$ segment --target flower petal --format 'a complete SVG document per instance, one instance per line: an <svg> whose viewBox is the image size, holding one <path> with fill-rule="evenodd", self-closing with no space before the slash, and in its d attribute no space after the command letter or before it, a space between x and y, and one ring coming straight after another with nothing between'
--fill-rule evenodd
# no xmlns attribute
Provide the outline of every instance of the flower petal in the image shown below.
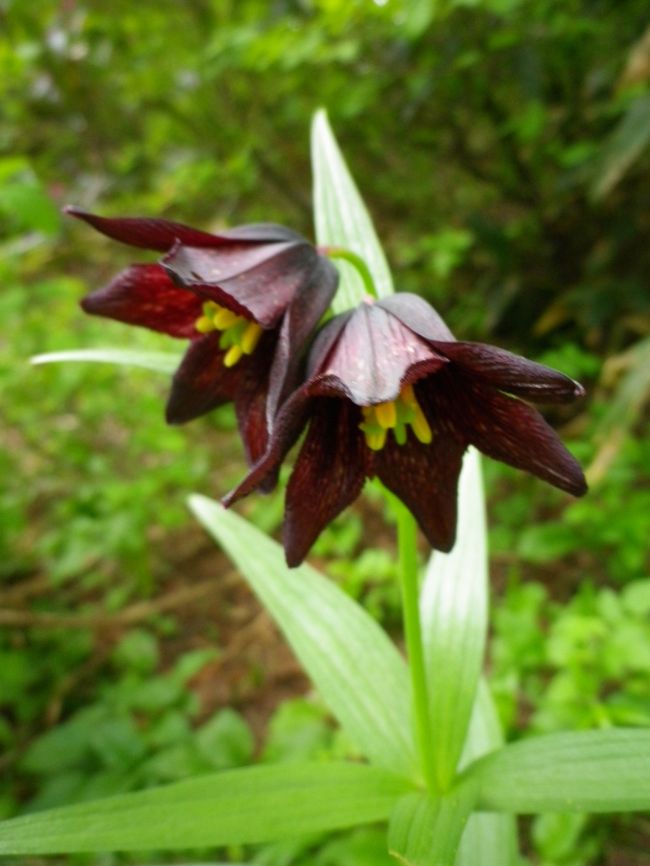
<svg viewBox="0 0 650 866"><path fill-rule="evenodd" d="M414 332L427 340L448 341L454 341L453 335L437 312L422 298L411 293L398 292L378 301L377 305L388 311Z"/></svg>
<svg viewBox="0 0 650 866"><path fill-rule="evenodd" d="M303 359L303 351L319 321L327 309L335 293L339 277L336 269L329 260L319 257L316 261L315 266L309 276L299 288L286 311L282 321L269 378L269 389L267 405L267 413L269 428L273 427L274 420L280 405L297 383L298 375Z"/></svg>
<svg viewBox="0 0 650 866"><path fill-rule="evenodd" d="M235 489L222 498L222 505L229 507L258 488L268 489L282 462L299 437L308 420L313 398L309 393L307 386L303 386L294 392L284 404L276 420L266 451L252 467L246 476Z"/></svg>
<svg viewBox="0 0 650 866"><path fill-rule="evenodd" d="M457 489L458 479L467 442L436 426L435 417L431 414L428 418L434 435L431 444L423 444L410 434L405 445L398 445L390 434L384 447L373 454L375 470L379 478L411 511L433 548L446 552L452 548L455 540L457 516Z"/></svg>
<svg viewBox="0 0 650 866"><path fill-rule="evenodd" d="M156 264L130 266L119 274L107 285L91 293L80 302L85 312L110 318L130 324L142 326L177 337L192 338L198 335L194 324L201 313L202 300L190 290L178 288L171 280L163 268Z"/></svg>
<svg viewBox="0 0 650 866"><path fill-rule="evenodd" d="M403 384L409 379L408 372L417 366L419 376L434 371L447 362L398 318L385 310L379 303L362 303L348 319L337 340L314 373L322 376L335 377L345 385L349 399L358 405L365 406L393 400L397 397Z"/></svg>
<svg viewBox="0 0 650 866"><path fill-rule="evenodd" d="M315 375L317 370L324 366L328 355L330 351L339 338L340 335L355 310L350 309L331 318L318 332L311 347L308 358L306 376L310 379Z"/></svg>
<svg viewBox="0 0 650 866"><path fill-rule="evenodd" d="M558 371L502 349L481 343L469 342L441 342L435 341L434 347L475 379L481 380L494 387L535 402L546 403L561 403L570 402L584 395L584 390L581 385Z"/></svg>
<svg viewBox="0 0 650 866"><path fill-rule="evenodd" d="M256 321L264 328L271 328L275 326L299 288L308 278L318 259L315 249L308 244L289 242L256 245L232 244L227 248L207 249L179 244L162 260L162 264L174 280L185 286L195 287L202 295Z"/></svg>
<svg viewBox="0 0 650 866"><path fill-rule="evenodd" d="M287 487L284 532L283 537L287 564L291 567L299 565L322 530L359 495L364 484L366 447L359 429L360 413L358 408L345 401L334 401L329 397L314 402L309 430L300 451Z"/></svg>
<svg viewBox="0 0 650 866"><path fill-rule="evenodd" d="M487 386L474 382L458 370L446 368L424 385L427 395L423 401L428 404L432 396L435 415L445 419L466 436L468 441L485 454L517 468L522 469L575 496L583 495L587 488L581 467L537 410L516 398L510 397Z"/></svg>
<svg viewBox="0 0 650 866"><path fill-rule="evenodd" d="M169 251L177 241L195 246L213 246L221 242L219 238L209 233L181 224L160 219L138 218L108 218L93 214L73 206L68 206L63 210L68 214L84 221L103 234L113 239L131 246L162 252Z"/></svg>
<svg viewBox="0 0 650 866"><path fill-rule="evenodd" d="M169 424L181 424L194 419L233 399L236 393L241 375L241 369L238 364L228 369L223 363L224 351L219 348L219 333L213 332L196 339L189 347L172 381L172 386L166 409L166 418Z"/></svg>
<svg viewBox="0 0 650 866"><path fill-rule="evenodd" d="M267 408L269 377L269 372L276 349L276 334L264 334L253 355L242 358L238 363L240 376L233 399L240 432L249 465L255 464L265 452L268 444L269 430L267 419ZM261 490L268 491L274 487L277 479L277 473L272 473L265 483L260 485Z"/></svg>
<svg viewBox="0 0 650 866"><path fill-rule="evenodd" d="M163 252L170 250L176 242L196 247L211 247L230 244L234 241L259 244L293 241L305 242L301 235L280 225L269 223L250 224L212 233L207 232L178 223L161 219L139 218L108 218L93 214L75 206L68 205L64 208L64 212L87 223L100 232L113 239L132 246Z"/></svg>

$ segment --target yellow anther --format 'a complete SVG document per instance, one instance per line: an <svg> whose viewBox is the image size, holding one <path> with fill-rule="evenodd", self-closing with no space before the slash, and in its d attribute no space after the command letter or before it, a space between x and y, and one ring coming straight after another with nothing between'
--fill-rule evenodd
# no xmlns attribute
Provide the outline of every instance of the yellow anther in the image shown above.
<svg viewBox="0 0 650 866"><path fill-rule="evenodd" d="M263 330L256 322L250 322L246 327L240 342L243 353L249 355L254 351L261 337Z"/></svg>
<svg viewBox="0 0 650 866"><path fill-rule="evenodd" d="M401 391L397 399L373 405L361 407L363 418L360 428L363 432L367 446L374 451L380 451L386 444L388 431L392 429L396 444L401 445L406 444L408 427L412 429L414 435L418 441L424 444L430 444L434 436L430 425L418 401L412 385L406 385Z"/></svg>
<svg viewBox="0 0 650 866"><path fill-rule="evenodd" d="M234 366L242 357L243 351L240 345L234 345L229 348L224 357L223 362L225 367L229 368Z"/></svg>
<svg viewBox="0 0 650 866"><path fill-rule="evenodd" d="M200 333L205 334L209 333L215 330L215 327L212 319L207 316L203 315L196 320L195 325L196 330Z"/></svg>
<svg viewBox="0 0 650 866"><path fill-rule="evenodd" d="M417 439L424 444L430 444L432 440L433 436L431 428L419 404L416 404L415 417L410 421L410 425Z"/></svg>
<svg viewBox="0 0 650 866"><path fill-rule="evenodd" d="M379 451L384 447L387 435L387 429L380 428L374 431L365 433L366 442L369 448L374 451Z"/></svg>
<svg viewBox="0 0 650 866"><path fill-rule="evenodd" d="M380 427L386 429L394 428L397 423L397 411L394 401L388 401L374 406L376 420Z"/></svg>
<svg viewBox="0 0 650 866"><path fill-rule="evenodd" d="M238 323L242 318L230 310L222 307L219 307L213 318L215 328L222 331L227 329Z"/></svg>

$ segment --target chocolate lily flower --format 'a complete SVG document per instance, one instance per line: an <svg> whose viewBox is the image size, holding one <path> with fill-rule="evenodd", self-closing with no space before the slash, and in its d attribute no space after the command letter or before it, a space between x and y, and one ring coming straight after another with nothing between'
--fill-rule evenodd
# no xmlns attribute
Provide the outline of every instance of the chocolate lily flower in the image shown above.
<svg viewBox="0 0 650 866"><path fill-rule="evenodd" d="M584 393L581 386L563 374L500 349L478 343L456 341L436 312L421 298L404 292L376 302L370 301L331 320L318 335L310 354L307 380L283 405L267 450L240 485L223 501L228 506L257 487L276 470L309 421L309 429L298 455L287 487L284 542L288 565L298 566L323 528L359 495L366 478L376 476L409 507L433 547L448 552L455 542L457 483L463 455L470 443L489 456L529 472L576 497L587 491L581 468L537 411L519 398L546 403L571 401Z"/></svg>
<svg viewBox="0 0 650 866"><path fill-rule="evenodd" d="M246 451L251 463L263 453L278 406L295 383L301 353L335 291L338 279L336 268L301 235L275 224L246 225L214 234L160 219L104 218L69 206L66 211L117 241L166 254L158 263L130 265L106 286L89 294L80 304L85 311L190 340L189 347L175 375L166 410L168 423L186 423L226 402L233 401Z"/></svg>

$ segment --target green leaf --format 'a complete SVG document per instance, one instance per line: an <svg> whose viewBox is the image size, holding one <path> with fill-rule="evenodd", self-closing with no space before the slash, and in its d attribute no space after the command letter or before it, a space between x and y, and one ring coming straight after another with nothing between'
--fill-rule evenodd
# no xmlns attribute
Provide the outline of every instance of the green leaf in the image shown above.
<svg viewBox="0 0 650 866"><path fill-rule="evenodd" d="M506 814L482 812L475 812L470 817L462 837L455 866L514 866L518 863L516 823L514 816ZM484 680L480 680L467 738L460 766L503 746L503 739L501 728L490 692Z"/></svg>
<svg viewBox="0 0 650 866"><path fill-rule="evenodd" d="M410 793L399 800L390 818L388 839L390 853L406 866L453 866L462 833L475 802L475 792L472 785L462 785L439 798L423 793Z"/></svg>
<svg viewBox="0 0 650 866"><path fill-rule="evenodd" d="M429 565L421 596L421 614L435 764L435 774L440 790L446 790L455 776L467 733L484 656L487 627L487 595L488 577L486 529L479 454L471 448L465 457L459 485L459 514L457 540L450 554L434 553Z"/></svg>
<svg viewBox="0 0 650 866"><path fill-rule="evenodd" d="M392 278L383 252L370 217L342 155L328 121L326 112L322 108L314 116L312 127L312 165L314 181L314 214L317 241L321 245L340 246L351 250L363 258L373 276L378 296L386 296L393 292ZM366 292L357 271L348 263L337 259L336 263L341 273L341 282L332 306L336 314L357 305Z"/></svg>
<svg viewBox="0 0 650 866"><path fill-rule="evenodd" d="M0 855L82 852L86 851L173 850L207 846L258 843L382 820L388 817L397 797L405 793L408 784L376 768L357 764L323 763L252 767L200 777L170 785L20 817L0 824Z"/></svg>
<svg viewBox="0 0 650 866"><path fill-rule="evenodd" d="M33 365L61 362L96 362L138 367L160 373L169 374L173 373L179 365L181 360L181 355L170 353L134 350L115 348L88 348L53 352L34 356L30 359Z"/></svg>
<svg viewBox="0 0 650 866"><path fill-rule="evenodd" d="M234 513L202 496L195 495L190 498L190 506L198 518L239 568L264 605L275 619L329 707L358 748L375 764L405 776L417 776L411 729L409 682L405 662L382 629L361 607L335 585L306 564L294 569L286 567L282 547Z"/></svg>
<svg viewBox="0 0 650 866"><path fill-rule="evenodd" d="M479 784L479 806L484 809L525 814L539 812L618 812L650 809L650 730L615 729L566 733L535 737L505 747L487 756L469 767L466 773Z"/></svg>

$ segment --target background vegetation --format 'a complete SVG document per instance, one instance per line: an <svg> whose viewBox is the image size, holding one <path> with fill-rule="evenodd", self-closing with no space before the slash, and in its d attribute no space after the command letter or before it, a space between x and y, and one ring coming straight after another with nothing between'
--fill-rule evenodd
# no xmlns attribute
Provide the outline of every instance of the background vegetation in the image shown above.
<svg viewBox="0 0 650 866"><path fill-rule="evenodd" d="M567 728L650 724L650 577L648 572L650 332L650 158L650 21L644 0L375 0L187 0L175 3L75 0L0 0L0 318L0 418L0 816L172 780L215 768L339 753L345 746L270 624L184 508L185 493L194 490L219 497L244 468L228 410L179 430L163 425L164 378L142 372L94 365L29 368L33 353L93 344L169 348L166 338L82 316L76 300L138 255L61 219L58 208L69 201L108 214L152 214L207 227L275 219L311 234L308 122L317 105L325 106L373 214L401 289L422 293L434 303L460 338L490 341L559 367L588 386L589 397L578 407L548 413L587 468L593 491L579 503L495 463L487 466L494 596L490 681L509 737ZM371 497L339 519L316 546L316 558L386 625L398 624L391 532ZM557 866L650 864L649 821L548 815L522 826L522 844L530 863ZM384 862L382 835L365 832L255 851L203 852L204 859L326 866L375 866ZM247 502L247 514L271 531L280 523L280 497Z"/></svg>

